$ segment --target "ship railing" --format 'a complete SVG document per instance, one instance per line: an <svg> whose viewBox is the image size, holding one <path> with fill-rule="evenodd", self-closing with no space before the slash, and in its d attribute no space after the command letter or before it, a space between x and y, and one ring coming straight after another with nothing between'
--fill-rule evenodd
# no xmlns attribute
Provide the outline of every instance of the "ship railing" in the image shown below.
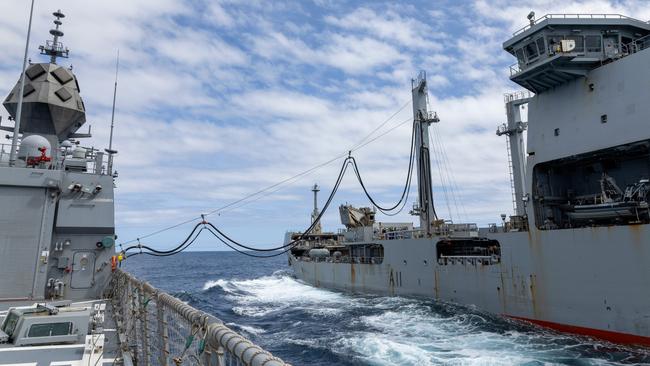
<svg viewBox="0 0 650 366"><path fill-rule="evenodd" d="M85 148L86 150L83 156L76 157L73 152L67 151L63 149L58 153L58 158L55 158L39 167L54 170L69 170L95 174L110 174L107 170L109 155L94 148ZM9 166L12 144L0 144L0 166ZM16 161L16 167L25 167L27 162L21 158ZM20 142L18 145L18 152L20 149ZM71 163L76 162L76 164Z"/></svg>
<svg viewBox="0 0 650 366"><path fill-rule="evenodd" d="M455 264L470 264L474 265L479 264L496 264L500 262L500 257L497 255L456 255L450 256L442 255L438 257L438 262L440 265Z"/></svg>
<svg viewBox="0 0 650 366"><path fill-rule="evenodd" d="M367 264L381 264L384 258L383 256L379 257L373 257L353 256L355 257L346 256L334 257L336 256L320 257L298 257L297 259L304 262L310 262L323 263L321 262L330 263L344 263Z"/></svg>
<svg viewBox="0 0 650 366"><path fill-rule="evenodd" d="M130 357L137 365L158 366L200 365L209 366L241 365L252 366L274 366L289 365L227 327L218 318L199 310L135 277L118 268L112 276L109 296L115 316L121 352L125 359Z"/></svg>
<svg viewBox="0 0 650 366"><path fill-rule="evenodd" d="M640 20L630 17L619 14L589 14L568 13L564 14L547 14L539 18L535 19L532 23L525 26L513 32L513 36L520 34L531 28L535 25L549 19L625 19L642 22Z"/></svg>
<svg viewBox="0 0 650 366"><path fill-rule="evenodd" d="M438 236L461 237L474 237L478 236L478 226L474 223L462 223L458 224L446 223L433 228L433 233ZM426 231L419 229L412 230L392 231L383 233L374 239L385 240L391 240L414 239L426 237Z"/></svg>
<svg viewBox="0 0 650 366"><path fill-rule="evenodd" d="M46 40L46 42L45 46L40 46L39 49L43 52L44 50L53 51L59 53L67 53L67 49L64 49L63 43L59 42L55 42L52 40Z"/></svg>
<svg viewBox="0 0 650 366"><path fill-rule="evenodd" d="M479 230L477 225L474 223L461 223L457 224L451 223L444 223L444 224L434 227L434 234L438 236L450 237L461 238L474 237L478 237Z"/></svg>
<svg viewBox="0 0 650 366"><path fill-rule="evenodd" d="M408 239L421 238L427 235L424 230L414 229L416 230L411 230L389 231L384 233L377 239L388 240L397 240Z"/></svg>
<svg viewBox="0 0 650 366"><path fill-rule="evenodd" d="M110 157L107 153L98 150L93 147L82 147L85 149L85 153L81 152L83 156L76 157L74 151L72 153L68 151L62 151L58 160L55 164L55 169L75 170L80 168L84 169L83 172L94 174L108 175L108 161ZM79 164L71 165L71 162L76 160Z"/></svg>
<svg viewBox="0 0 650 366"><path fill-rule="evenodd" d="M531 98L533 94L530 91L526 90L519 90L521 91L517 91L509 93L505 93L504 96L504 103L508 103L513 101Z"/></svg>
<svg viewBox="0 0 650 366"><path fill-rule="evenodd" d="M518 62L509 66L510 74L511 77L515 75L520 73L522 70L521 66L519 62Z"/></svg>
<svg viewBox="0 0 650 366"><path fill-rule="evenodd" d="M0 166L8 166L9 164L11 149L12 144L0 144Z"/></svg>
<svg viewBox="0 0 650 366"><path fill-rule="evenodd" d="M363 264L379 264L383 263L383 261L384 257L360 257L356 256L354 257L350 257L349 260L350 263Z"/></svg>
<svg viewBox="0 0 650 366"><path fill-rule="evenodd" d="M622 45L622 53L624 56L636 53L650 47L650 35L647 35L636 39L631 42Z"/></svg>

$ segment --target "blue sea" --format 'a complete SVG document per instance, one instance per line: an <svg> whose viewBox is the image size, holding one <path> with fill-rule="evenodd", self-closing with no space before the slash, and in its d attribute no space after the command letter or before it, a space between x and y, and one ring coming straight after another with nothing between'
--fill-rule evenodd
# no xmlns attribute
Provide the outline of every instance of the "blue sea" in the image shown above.
<svg viewBox="0 0 650 366"><path fill-rule="evenodd" d="M420 299L348 294L309 286L297 280L288 269L286 256L269 259L250 258L234 252L188 252L169 257L135 256L124 261L124 267L139 278L180 298L193 306L216 316L233 329L293 365L593 365L617 365L650 364L650 350L619 346L586 338L562 334L485 313L475 308Z"/></svg>

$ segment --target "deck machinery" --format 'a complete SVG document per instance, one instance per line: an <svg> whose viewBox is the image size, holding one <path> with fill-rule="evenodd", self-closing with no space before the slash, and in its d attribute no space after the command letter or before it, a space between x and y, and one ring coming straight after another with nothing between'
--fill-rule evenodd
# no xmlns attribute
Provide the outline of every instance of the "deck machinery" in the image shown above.
<svg viewBox="0 0 650 366"><path fill-rule="evenodd" d="M598 337L617 342L650 345L650 123L650 69L650 23L619 15L547 15L536 20L531 12L530 24L515 33L502 47L518 60L511 68L511 80L527 90L506 95L507 122L498 128L497 134L508 137L515 213L500 224L479 228L474 224L453 223L436 216L433 204L426 133L430 123L434 123L426 103L427 80L423 75L412 81L418 176L418 200L414 212L420 219L418 228L409 223L385 224L376 222L373 208L359 209L341 206L342 217L363 217L337 233L308 234L289 254L289 263L299 278L314 285L351 291L421 296L475 306L491 312L561 330ZM288 233L285 240L300 239L302 233ZM522 106L527 106L527 121L522 120Z"/></svg>

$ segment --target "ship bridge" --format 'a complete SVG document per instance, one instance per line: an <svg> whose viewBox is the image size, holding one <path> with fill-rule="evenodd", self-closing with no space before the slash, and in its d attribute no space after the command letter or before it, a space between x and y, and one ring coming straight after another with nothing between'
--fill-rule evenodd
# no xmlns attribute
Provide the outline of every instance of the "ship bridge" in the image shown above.
<svg viewBox="0 0 650 366"><path fill-rule="evenodd" d="M510 67L511 80L532 92L539 93L586 75L591 70L603 65L644 49L650 46L650 23L621 15L613 14L547 14L537 20L533 11L528 16L530 24L514 32L513 37L503 43L503 48L517 58L517 62Z"/></svg>

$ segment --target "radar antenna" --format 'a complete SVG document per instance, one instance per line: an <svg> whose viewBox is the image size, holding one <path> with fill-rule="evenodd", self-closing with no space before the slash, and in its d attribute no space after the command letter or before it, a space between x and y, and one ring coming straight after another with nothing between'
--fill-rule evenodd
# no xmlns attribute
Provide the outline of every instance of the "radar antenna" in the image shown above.
<svg viewBox="0 0 650 366"><path fill-rule="evenodd" d="M52 29L48 32L53 36L53 40L47 41L45 46L42 45L38 47L42 54L50 56L50 63L56 64L56 58L59 57L68 58L69 53L69 49L67 48L64 49L63 44L59 41L59 37L63 37L64 33L58 28L62 25L61 19L65 17L65 16L60 9L52 13L56 18L53 22L55 25L55 29Z"/></svg>

